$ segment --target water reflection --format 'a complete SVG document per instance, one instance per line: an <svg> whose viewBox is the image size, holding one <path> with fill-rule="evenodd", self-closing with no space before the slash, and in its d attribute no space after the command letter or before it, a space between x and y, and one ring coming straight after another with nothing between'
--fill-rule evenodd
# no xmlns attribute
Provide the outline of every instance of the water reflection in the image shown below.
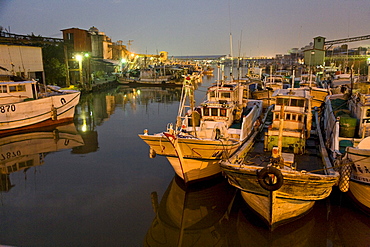
<svg viewBox="0 0 370 247"><path fill-rule="evenodd" d="M39 166L44 164L44 159L47 154L51 152L54 152L65 149L72 149L84 145L84 142L81 136L77 132L74 123L50 128L44 128L40 130L7 136L0 139L0 191L8 192L15 185L11 183L9 174L23 170L25 174L29 168Z"/></svg>
<svg viewBox="0 0 370 247"><path fill-rule="evenodd" d="M98 136L97 127L103 125L104 122L108 121L118 107L123 109L130 108L135 112L138 105L145 105L147 106L154 102L158 102L167 104L175 102L178 102L181 96L181 88L142 87L119 86L107 91L97 92L81 95L80 103L76 106L75 117L75 122L77 130L79 131L85 141L86 145L82 146L74 151L77 153L84 154L97 151L99 147L98 142Z"/></svg>
<svg viewBox="0 0 370 247"><path fill-rule="evenodd" d="M184 183L179 177L175 176L169 185L158 206L156 191L152 193L153 210L157 213L147 234L144 243L145 246L224 246L228 240L225 232L228 227L228 219L236 190L229 185L226 180L222 179L213 180L194 187L184 187Z"/></svg>

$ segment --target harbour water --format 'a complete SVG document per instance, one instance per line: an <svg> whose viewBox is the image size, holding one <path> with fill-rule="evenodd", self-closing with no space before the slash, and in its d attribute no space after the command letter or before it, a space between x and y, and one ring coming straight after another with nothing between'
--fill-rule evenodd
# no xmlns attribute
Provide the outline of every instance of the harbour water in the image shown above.
<svg viewBox="0 0 370 247"><path fill-rule="evenodd" d="M301 219L278 228L271 232L245 204L238 191L229 185L224 177L186 188L176 176L168 161L163 157L149 158L149 148L137 135L147 129L152 133L163 131L168 123L175 123L181 88L137 87L119 86L108 90L83 95L77 108L75 124L55 128L44 128L33 133L22 133L0 139L1 176L0 189L0 245L19 246L370 246L370 217L358 211L349 198L335 189L329 198L316 203L312 211ZM216 77L204 77L196 92L196 102L202 101L207 87L216 79Z"/></svg>

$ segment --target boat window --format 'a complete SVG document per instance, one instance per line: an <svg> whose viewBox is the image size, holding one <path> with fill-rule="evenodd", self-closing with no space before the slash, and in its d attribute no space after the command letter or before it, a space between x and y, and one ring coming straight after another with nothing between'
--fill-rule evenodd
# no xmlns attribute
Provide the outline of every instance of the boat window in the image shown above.
<svg viewBox="0 0 370 247"><path fill-rule="evenodd" d="M302 122L302 116L300 115L298 115L298 121L301 122Z"/></svg>
<svg viewBox="0 0 370 247"><path fill-rule="evenodd" d="M298 105L296 106L303 107L304 107L305 103L305 101L303 100L298 100Z"/></svg>
<svg viewBox="0 0 370 247"><path fill-rule="evenodd" d="M289 105L289 99L285 98L277 98L276 103L278 105L285 105L285 106Z"/></svg>
<svg viewBox="0 0 370 247"><path fill-rule="evenodd" d="M220 116L225 117L226 117L226 109L222 109L224 108L220 109Z"/></svg>
<svg viewBox="0 0 370 247"><path fill-rule="evenodd" d="M209 116L209 108L205 107L204 106L203 111L204 116Z"/></svg>
<svg viewBox="0 0 370 247"><path fill-rule="evenodd" d="M230 98L230 92L223 92L222 94L221 92L221 97L224 98Z"/></svg>
<svg viewBox="0 0 370 247"><path fill-rule="evenodd" d="M12 92L16 92L17 90L16 91L16 86L9 86L9 91Z"/></svg>
<svg viewBox="0 0 370 247"><path fill-rule="evenodd" d="M279 113L275 113L275 119L279 119Z"/></svg>
<svg viewBox="0 0 370 247"><path fill-rule="evenodd" d="M289 105L294 106L298 106L298 99L291 99L291 104Z"/></svg>
<svg viewBox="0 0 370 247"><path fill-rule="evenodd" d="M0 93L7 93L7 86L5 85L1 85L0 88Z"/></svg>
<svg viewBox="0 0 370 247"><path fill-rule="evenodd" d="M297 115L296 114L292 114L292 120L296 120L297 119Z"/></svg>
<svg viewBox="0 0 370 247"><path fill-rule="evenodd" d="M25 85L17 85L17 91L26 91L26 89Z"/></svg>
<svg viewBox="0 0 370 247"><path fill-rule="evenodd" d="M286 114L286 120L291 120L291 114Z"/></svg>
<svg viewBox="0 0 370 247"><path fill-rule="evenodd" d="M218 116L218 108L211 108L211 116Z"/></svg>
<svg viewBox="0 0 370 247"><path fill-rule="evenodd" d="M209 93L210 97L215 97L215 91L210 91Z"/></svg>
<svg viewBox="0 0 370 247"><path fill-rule="evenodd" d="M370 117L370 109L367 109L366 112L366 117Z"/></svg>

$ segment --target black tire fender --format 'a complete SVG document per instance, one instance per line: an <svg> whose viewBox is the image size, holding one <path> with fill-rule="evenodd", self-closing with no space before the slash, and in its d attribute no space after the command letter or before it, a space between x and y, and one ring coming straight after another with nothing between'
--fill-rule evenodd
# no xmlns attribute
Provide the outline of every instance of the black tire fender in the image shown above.
<svg viewBox="0 0 370 247"><path fill-rule="evenodd" d="M280 170L274 167L270 166L257 171L257 175L258 181L261 187L265 189L265 190L272 191L278 190L283 184L283 176Z"/></svg>

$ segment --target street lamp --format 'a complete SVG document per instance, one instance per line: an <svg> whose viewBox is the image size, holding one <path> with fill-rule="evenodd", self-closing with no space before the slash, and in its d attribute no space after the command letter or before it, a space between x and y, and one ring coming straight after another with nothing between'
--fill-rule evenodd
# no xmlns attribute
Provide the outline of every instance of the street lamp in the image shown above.
<svg viewBox="0 0 370 247"><path fill-rule="evenodd" d="M368 58L367 59L368 69L368 73L367 82L370 82L370 57Z"/></svg>
<svg viewBox="0 0 370 247"><path fill-rule="evenodd" d="M79 63L79 72L80 82L82 85L83 81L82 68L82 59L83 59L82 55L78 54L77 56L76 54L76 59Z"/></svg>

